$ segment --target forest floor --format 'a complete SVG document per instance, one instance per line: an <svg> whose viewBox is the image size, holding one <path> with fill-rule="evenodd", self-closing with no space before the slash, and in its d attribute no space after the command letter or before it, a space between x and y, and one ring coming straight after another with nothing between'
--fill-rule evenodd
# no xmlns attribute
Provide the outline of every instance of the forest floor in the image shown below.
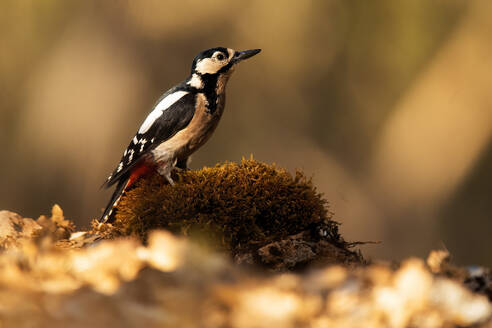
<svg viewBox="0 0 492 328"><path fill-rule="evenodd" d="M51 216L42 216L35 220L7 211L0 211L0 327L318 327L492 327L492 272L484 267L456 267L450 261L450 254L444 250L431 251L428 259L408 258L392 264L365 260L357 245L344 240L321 195L317 193L311 182L299 173L293 177L283 170L250 160L237 164L230 163L197 171L180 172L177 177L179 188L173 190L156 176L145 178L123 198L114 223L100 224L94 221L91 229L80 231L64 216L60 206L54 205Z"/></svg>

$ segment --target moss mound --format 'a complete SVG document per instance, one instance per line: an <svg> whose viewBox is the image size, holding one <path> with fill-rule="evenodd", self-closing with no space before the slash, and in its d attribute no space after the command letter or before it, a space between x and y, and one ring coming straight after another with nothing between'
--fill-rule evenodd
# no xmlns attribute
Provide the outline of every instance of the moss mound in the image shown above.
<svg viewBox="0 0 492 328"><path fill-rule="evenodd" d="M246 249L252 247L256 249L271 242L281 240L304 231L312 231L313 236L320 235L334 243L344 243L338 233L338 223L332 220L325 201L313 186L311 180L306 178L300 171L293 176L282 169L253 160L242 160L241 164L227 163L195 171L176 172L173 178L176 182L175 186L169 185L164 178L157 174L141 180L120 201L113 226L121 235L136 235L145 240L149 230L161 228L200 239L205 239L215 247L230 250Z"/></svg>

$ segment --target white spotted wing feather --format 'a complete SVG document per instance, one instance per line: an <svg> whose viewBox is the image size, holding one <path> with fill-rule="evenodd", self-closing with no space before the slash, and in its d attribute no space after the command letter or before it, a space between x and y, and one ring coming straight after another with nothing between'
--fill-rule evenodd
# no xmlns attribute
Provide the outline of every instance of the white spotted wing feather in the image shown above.
<svg viewBox="0 0 492 328"><path fill-rule="evenodd" d="M165 93L157 103L152 111L144 121L128 146L116 168L103 185L103 187L109 187L118 181L127 178L131 168L162 142L166 141L178 132L186 127L193 117L195 110L195 94L189 91L183 90L178 90L181 85Z"/></svg>

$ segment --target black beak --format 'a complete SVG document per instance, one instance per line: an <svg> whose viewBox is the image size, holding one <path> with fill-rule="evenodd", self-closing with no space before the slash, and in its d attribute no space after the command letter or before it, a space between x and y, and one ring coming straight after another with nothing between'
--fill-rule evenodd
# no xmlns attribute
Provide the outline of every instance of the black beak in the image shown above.
<svg viewBox="0 0 492 328"><path fill-rule="evenodd" d="M235 52L233 60L235 64L241 61L251 57L257 54L262 50L260 49L251 49L253 50L237 51Z"/></svg>

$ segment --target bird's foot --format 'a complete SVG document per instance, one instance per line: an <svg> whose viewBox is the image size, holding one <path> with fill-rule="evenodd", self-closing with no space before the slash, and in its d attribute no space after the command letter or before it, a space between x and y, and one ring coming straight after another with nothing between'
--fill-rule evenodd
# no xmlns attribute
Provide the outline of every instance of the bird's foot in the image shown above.
<svg viewBox="0 0 492 328"><path fill-rule="evenodd" d="M175 183L173 180L171 176L171 172L169 172L169 173L165 175L166 180L167 180L172 187L173 185L174 187Z"/></svg>
<svg viewBox="0 0 492 328"><path fill-rule="evenodd" d="M167 164L159 166L158 170L157 170L159 174L165 178L171 186L174 186L175 184L171 176L173 168L171 165L168 165Z"/></svg>

